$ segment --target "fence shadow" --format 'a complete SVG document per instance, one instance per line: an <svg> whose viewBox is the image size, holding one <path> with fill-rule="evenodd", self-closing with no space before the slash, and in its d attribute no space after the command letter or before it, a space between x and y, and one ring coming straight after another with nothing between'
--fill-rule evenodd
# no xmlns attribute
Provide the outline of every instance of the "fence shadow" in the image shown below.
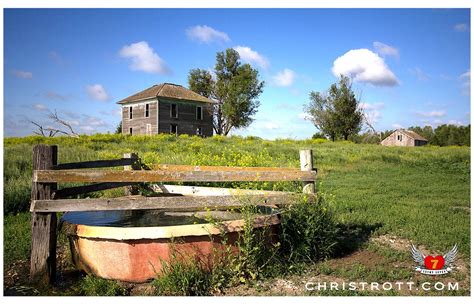
<svg viewBox="0 0 474 304"><path fill-rule="evenodd" d="M358 224L353 223L349 224L338 224L338 228L340 233L337 239L337 244L335 245L334 258L340 258L349 255L353 253L359 249L369 240L372 233L383 226L381 223L369 224Z"/></svg>

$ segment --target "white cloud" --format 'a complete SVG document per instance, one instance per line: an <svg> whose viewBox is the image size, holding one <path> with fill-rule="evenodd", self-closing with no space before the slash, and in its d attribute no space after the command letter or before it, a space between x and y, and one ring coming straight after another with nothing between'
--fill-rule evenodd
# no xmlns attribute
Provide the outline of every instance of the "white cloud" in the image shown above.
<svg viewBox="0 0 474 304"><path fill-rule="evenodd" d="M445 111L437 110L439 111L434 110L436 111L424 112L417 112L417 115L424 117L442 117L446 115L446 113Z"/></svg>
<svg viewBox="0 0 474 304"><path fill-rule="evenodd" d="M41 112L46 111L48 110L47 106L46 106L42 104L33 104L33 108L36 110Z"/></svg>
<svg viewBox="0 0 474 304"><path fill-rule="evenodd" d="M45 93L45 97L51 100L56 100L65 101L69 98L66 96L53 91L49 91Z"/></svg>
<svg viewBox="0 0 474 304"><path fill-rule="evenodd" d="M363 109L367 119L371 124L375 124L381 119L382 115L382 114L379 110L385 107L384 103L380 102L377 103L370 104L368 103L360 103L360 108Z"/></svg>
<svg viewBox="0 0 474 304"><path fill-rule="evenodd" d="M89 133L95 130L96 129L91 126L81 126L80 129L85 132L89 132Z"/></svg>
<svg viewBox="0 0 474 304"><path fill-rule="evenodd" d="M235 49L239 54L242 60L249 63L254 63L265 69L269 68L269 64L268 60L257 52L253 50L249 47L243 46L237 46L233 48Z"/></svg>
<svg viewBox="0 0 474 304"><path fill-rule="evenodd" d="M51 60L60 65L63 65L64 62L61 55L58 52L54 51L50 51L48 54L48 56Z"/></svg>
<svg viewBox="0 0 474 304"><path fill-rule="evenodd" d="M462 125L464 124L460 121L454 120L450 120L449 119L448 124L460 126L461 125Z"/></svg>
<svg viewBox="0 0 474 304"><path fill-rule="evenodd" d="M375 50L375 52L383 56L392 56L398 58L399 58L399 50L396 48L392 46L385 44L381 42L376 41L372 43Z"/></svg>
<svg viewBox="0 0 474 304"><path fill-rule="evenodd" d="M375 124L381 119L382 115L380 111L376 110L366 111L366 117L368 121L372 124Z"/></svg>
<svg viewBox="0 0 474 304"><path fill-rule="evenodd" d="M367 49L358 49L356 50L351 50L336 59L333 64L332 71L335 76L339 78L340 74L350 77L355 81L369 83L376 86L395 86L399 84L398 79L385 63L383 59L375 53Z"/></svg>
<svg viewBox="0 0 474 304"><path fill-rule="evenodd" d="M188 37L194 40L205 43L210 43L214 41L219 41L226 42L230 41L228 34L216 30L206 25L200 26L202 25L197 25L186 29L186 33Z"/></svg>
<svg viewBox="0 0 474 304"><path fill-rule="evenodd" d="M280 128L280 125L277 124L272 122L269 122L265 124L264 127L269 130L275 130Z"/></svg>
<svg viewBox="0 0 474 304"><path fill-rule="evenodd" d="M32 79L33 77L33 73L28 71L16 70L12 70L13 75L14 75L19 78L28 79Z"/></svg>
<svg viewBox="0 0 474 304"><path fill-rule="evenodd" d="M362 102L361 104L360 102L360 108L366 110L376 110L384 108L385 105L382 102L376 103L371 104Z"/></svg>
<svg viewBox="0 0 474 304"><path fill-rule="evenodd" d="M105 101L109 100L109 97L104 87L100 84L95 84L91 85L87 85L86 88L87 93L89 97L95 100L101 101Z"/></svg>
<svg viewBox="0 0 474 304"><path fill-rule="evenodd" d="M85 132L89 133L93 132L97 132L102 131L99 129L109 127L111 126L105 121L97 117L91 116L86 114L82 114L83 117L80 123L80 129Z"/></svg>
<svg viewBox="0 0 474 304"><path fill-rule="evenodd" d="M79 126L80 124L81 123L77 120L69 120L68 123L73 126Z"/></svg>
<svg viewBox="0 0 474 304"><path fill-rule="evenodd" d="M462 92L465 95L470 95L471 87L471 74L469 69L468 71L462 74L458 77L459 81L461 82Z"/></svg>
<svg viewBox="0 0 474 304"><path fill-rule="evenodd" d="M66 111L68 110L62 112L64 113L64 114L69 117L73 119L79 119L80 116L75 112L71 111Z"/></svg>
<svg viewBox="0 0 474 304"><path fill-rule="evenodd" d="M311 116L309 114L302 112L298 114L297 117L302 120L310 120L311 118Z"/></svg>
<svg viewBox="0 0 474 304"><path fill-rule="evenodd" d="M430 79L430 75L424 72L421 68L417 67L416 67L412 69L409 69L409 72L413 75L419 80L422 81L426 81Z"/></svg>
<svg viewBox="0 0 474 304"><path fill-rule="evenodd" d="M124 46L119 52L119 56L126 58L131 59L130 69L136 71L142 71L148 73L167 73L168 69L165 64L165 63L154 50L150 47L146 41L139 42Z"/></svg>
<svg viewBox="0 0 474 304"><path fill-rule="evenodd" d="M441 79L446 80L452 80L452 77L448 75L444 74L441 74L439 75Z"/></svg>
<svg viewBox="0 0 474 304"><path fill-rule="evenodd" d="M398 129L402 129L403 127L403 126L397 123L393 123L395 124L392 124L392 128Z"/></svg>
<svg viewBox="0 0 474 304"><path fill-rule="evenodd" d="M293 84L296 77L296 73L293 71L289 69L284 69L276 74L273 78L275 85L283 87L291 86Z"/></svg>
<svg viewBox="0 0 474 304"><path fill-rule="evenodd" d="M454 27L453 27L455 31L460 32L464 32L468 31L468 25L465 23L462 23L454 25Z"/></svg>

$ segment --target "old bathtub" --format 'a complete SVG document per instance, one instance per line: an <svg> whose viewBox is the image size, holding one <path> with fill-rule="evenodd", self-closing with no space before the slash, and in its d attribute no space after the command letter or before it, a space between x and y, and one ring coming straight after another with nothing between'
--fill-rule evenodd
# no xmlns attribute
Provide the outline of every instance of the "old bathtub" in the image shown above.
<svg viewBox="0 0 474 304"><path fill-rule="evenodd" d="M65 214L62 218L62 223L68 236L73 260L77 268L91 274L104 278L132 282L145 282L155 277L162 270L162 261L169 261L172 254L188 258L194 258L211 267L213 253L222 250L222 236L231 248L231 252L238 253L236 243L239 232L243 229L245 222L238 211L194 211L178 212L151 210L142 211L104 211L70 212ZM270 207L260 207L261 212L254 217L252 221L254 229L264 229L265 233L270 234L268 239L274 239L280 221L278 212ZM217 220L220 224L216 225Z"/></svg>

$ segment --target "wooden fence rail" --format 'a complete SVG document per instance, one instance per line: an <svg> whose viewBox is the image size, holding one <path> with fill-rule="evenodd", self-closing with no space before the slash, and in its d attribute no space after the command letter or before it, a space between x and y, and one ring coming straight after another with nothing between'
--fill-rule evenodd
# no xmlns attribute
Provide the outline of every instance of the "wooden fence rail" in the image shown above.
<svg viewBox="0 0 474 304"><path fill-rule="evenodd" d="M299 195L294 193L243 190L243 194L226 194L231 192L223 191L217 195L190 195L188 187L185 195L174 193L160 193L152 197L135 196L138 192L137 185L141 183L182 182L286 181L296 181L303 182L303 191L310 200L314 200L316 172L313 166L312 150L300 150L300 169L290 168L242 167L171 165L155 165L144 171L137 154L131 153L125 154L123 158L115 160L102 160L61 164L57 164L57 146L38 145L33 148L33 180L30 211L32 212L32 243L30 277L33 282L42 285L53 283L55 279L56 265L56 231L57 221L56 212L79 211L164 209L179 210L195 210L201 208L221 209L241 206L247 203L259 205L282 205L295 202ZM65 199L66 197L123 186L126 186L126 197L106 199ZM57 191L57 183L93 183L93 184L64 188ZM97 168L116 167L124 165L124 170L91 170ZM175 185L174 189L186 189ZM201 186L200 192L206 192ZM209 192L217 193L215 189Z"/></svg>
<svg viewBox="0 0 474 304"><path fill-rule="evenodd" d="M219 207L229 208L242 206L244 204L250 204L266 206L282 205L294 203L302 195L294 194L274 194L272 195L232 195L210 196L177 196L137 197L133 196L110 199L93 198L87 199L37 200L33 200L29 211L36 212L57 212L80 211L98 211L121 210L146 210L150 209L195 210L199 208L208 208L215 209ZM310 195L310 199L314 198Z"/></svg>
<svg viewBox="0 0 474 304"><path fill-rule="evenodd" d="M274 170L270 171L239 171L235 170L229 171L180 171L176 170L171 172L154 170L148 171L142 171L96 170L35 170L33 176L33 181L42 183L63 182L83 182L87 183L96 182L223 182L246 181L299 181L312 182L316 177L316 171L285 170L279 171Z"/></svg>

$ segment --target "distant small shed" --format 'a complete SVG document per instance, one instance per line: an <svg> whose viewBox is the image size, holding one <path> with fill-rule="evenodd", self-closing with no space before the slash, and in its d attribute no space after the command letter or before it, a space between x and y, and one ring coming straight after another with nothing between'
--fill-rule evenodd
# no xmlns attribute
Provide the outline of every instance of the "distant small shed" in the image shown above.
<svg viewBox="0 0 474 304"><path fill-rule="evenodd" d="M427 144L428 140L416 133L412 131L403 129L398 129L391 134L383 140L381 141L381 145L388 146L422 146Z"/></svg>

